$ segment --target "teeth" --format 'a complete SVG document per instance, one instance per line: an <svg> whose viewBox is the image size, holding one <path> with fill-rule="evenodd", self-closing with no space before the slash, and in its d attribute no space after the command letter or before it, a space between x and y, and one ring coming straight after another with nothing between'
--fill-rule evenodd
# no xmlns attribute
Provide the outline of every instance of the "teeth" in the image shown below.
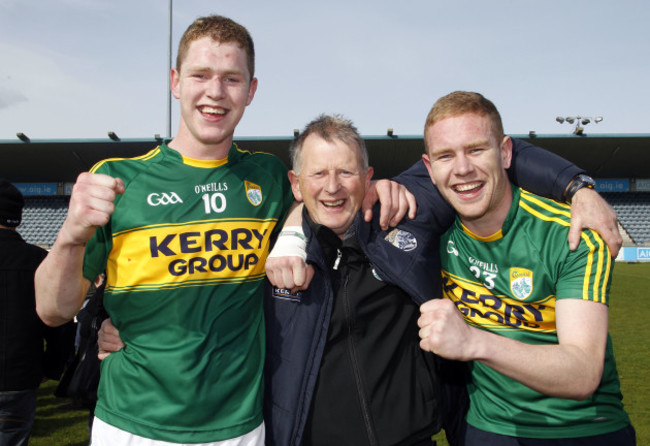
<svg viewBox="0 0 650 446"><path fill-rule="evenodd" d="M203 106L201 111L204 113L215 114L219 115L223 115L227 112L223 109L214 107Z"/></svg>
<svg viewBox="0 0 650 446"><path fill-rule="evenodd" d="M463 192L467 191L480 187L481 183L477 182L478 183L471 183L462 185L458 185L454 188L459 192Z"/></svg>
<svg viewBox="0 0 650 446"><path fill-rule="evenodd" d="M336 207L342 205L344 202L344 200L337 200L339 201L329 202L322 202L324 206L331 207Z"/></svg>

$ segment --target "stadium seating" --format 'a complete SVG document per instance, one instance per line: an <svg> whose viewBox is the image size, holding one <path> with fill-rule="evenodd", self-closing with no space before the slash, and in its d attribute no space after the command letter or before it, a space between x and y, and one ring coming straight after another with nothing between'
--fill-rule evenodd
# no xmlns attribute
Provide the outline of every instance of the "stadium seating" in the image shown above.
<svg viewBox="0 0 650 446"><path fill-rule="evenodd" d="M23 211L23 219L21 224L17 229L23 238L29 243L49 248L54 242L61 226L67 214L69 198L64 196L48 197L33 197L27 196L25 199L25 207Z"/></svg>
<svg viewBox="0 0 650 446"><path fill-rule="evenodd" d="M69 197L62 196L42 197L33 197L25 196L26 204L23 214L23 223L17 228L19 232L27 242L48 248L53 244L57 234L66 216L69 201ZM602 192L603 197L610 203L617 213L620 223L634 244L650 244L650 192Z"/></svg>
<svg viewBox="0 0 650 446"><path fill-rule="evenodd" d="M650 192L603 192L602 195L612 206L617 213L619 221L630 237L635 244L642 244L650 242Z"/></svg>

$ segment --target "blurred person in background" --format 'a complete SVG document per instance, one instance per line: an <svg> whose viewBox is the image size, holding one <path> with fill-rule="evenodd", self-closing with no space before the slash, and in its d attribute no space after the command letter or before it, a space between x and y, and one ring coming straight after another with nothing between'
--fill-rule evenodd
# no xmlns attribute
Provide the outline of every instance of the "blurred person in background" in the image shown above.
<svg viewBox="0 0 650 446"><path fill-rule="evenodd" d="M59 379L66 362L74 348L75 325L71 322L56 328L47 327L39 318L35 310L34 275L38 266L46 255L48 251L24 241L15 228L21 223L24 200L19 190L7 180L0 178L0 445L14 446L27 445L35 415L38 386L46 379Z"/></svg>

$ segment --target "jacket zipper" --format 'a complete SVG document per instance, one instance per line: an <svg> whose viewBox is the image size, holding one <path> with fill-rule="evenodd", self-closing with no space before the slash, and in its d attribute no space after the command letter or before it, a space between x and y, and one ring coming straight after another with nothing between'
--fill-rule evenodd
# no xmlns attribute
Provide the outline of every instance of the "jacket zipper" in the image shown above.
<svg viewBox="0 0 650 446"><path fill-rule="evenodd" d="M342 257L342 253L340 249L337 248L337 256L334 263L333 268L333 270L337 271Z"/></svg>
<svg viewBox="0 0 650 446"><path fill-rule="evenodd" d="M361 376L352 334L353 334L353 323L351 315L350 302L348 291L349 271L346 271L344 282L344 299L348 331L348 347L355 379L363 417L369 442L371 446L377 446L378 444L372 425L371 420L370 411L368 407L368 403L362 388ZM338 267L342 254L340 250L337 250L337 258L335 262L335 269Z"/></svg>

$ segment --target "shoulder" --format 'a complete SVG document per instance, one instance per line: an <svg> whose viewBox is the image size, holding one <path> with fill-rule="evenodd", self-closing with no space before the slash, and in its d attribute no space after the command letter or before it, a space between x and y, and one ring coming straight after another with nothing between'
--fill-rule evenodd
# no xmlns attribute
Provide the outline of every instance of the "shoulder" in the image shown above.
<svg viewBox="0 0 650 446"><path fill-rule="evenodd" d="M590 296L588 300L607 301L605 297L612 266L611 255L608 247L600 235L596 232L589 229L583 229L581 235L581 242L575 252L569 249L567 238L571 219L570 206L547 199L522 191L519 203L519 211L524 210L522 219L527 221L519 221L518 230L524 227L529 241L535 245L540 253L540 258L544 260L548 268L557 272L558 286L558 300L566 295L566 290L572 286Z"/></svg>
<svg viewBox="0 0 650 446"><path fill-rule="evenodd" d="M522 189L519 199L518 204L520 210L524 211L523 215L528 216L536 220L540 223L555 226L559 229L569 229L571 218L571 214L570 207L566 204L557 202L553 200L542 197L529 192Z"/></svg>
<svg viewBox="0 0 650 446"><path fill-rule="evenodd" d="M127 180L136 175L149 165L154 163L162 158L162 153L159 145L148 152L140 156L129 158L110 158L99 161L90 169L90 173L101 173L113 176L119 175L122 179Z"/></svg>
<svg viewBox="0 0 650 446"><path fill-rule="evenodd" d="M281 172L286 173L288 169L285 163L276 156L270 153L258 151L243 149L236 144L234 144L237 156L239 160L252 166L256 166L273 172Z"/></svg>
<svg viewBox="0 0 650 446"><path fill-rule="evenodd" d="M231 152L232 162L232 168L249 181L263 188L267 187L271 187L273 192L277 194L288 194L292 197L287 173L288 171L287 167L279 158L272 154L264 152L256 152L240 149L236 144L234 145L235 151Z"/></svg>

